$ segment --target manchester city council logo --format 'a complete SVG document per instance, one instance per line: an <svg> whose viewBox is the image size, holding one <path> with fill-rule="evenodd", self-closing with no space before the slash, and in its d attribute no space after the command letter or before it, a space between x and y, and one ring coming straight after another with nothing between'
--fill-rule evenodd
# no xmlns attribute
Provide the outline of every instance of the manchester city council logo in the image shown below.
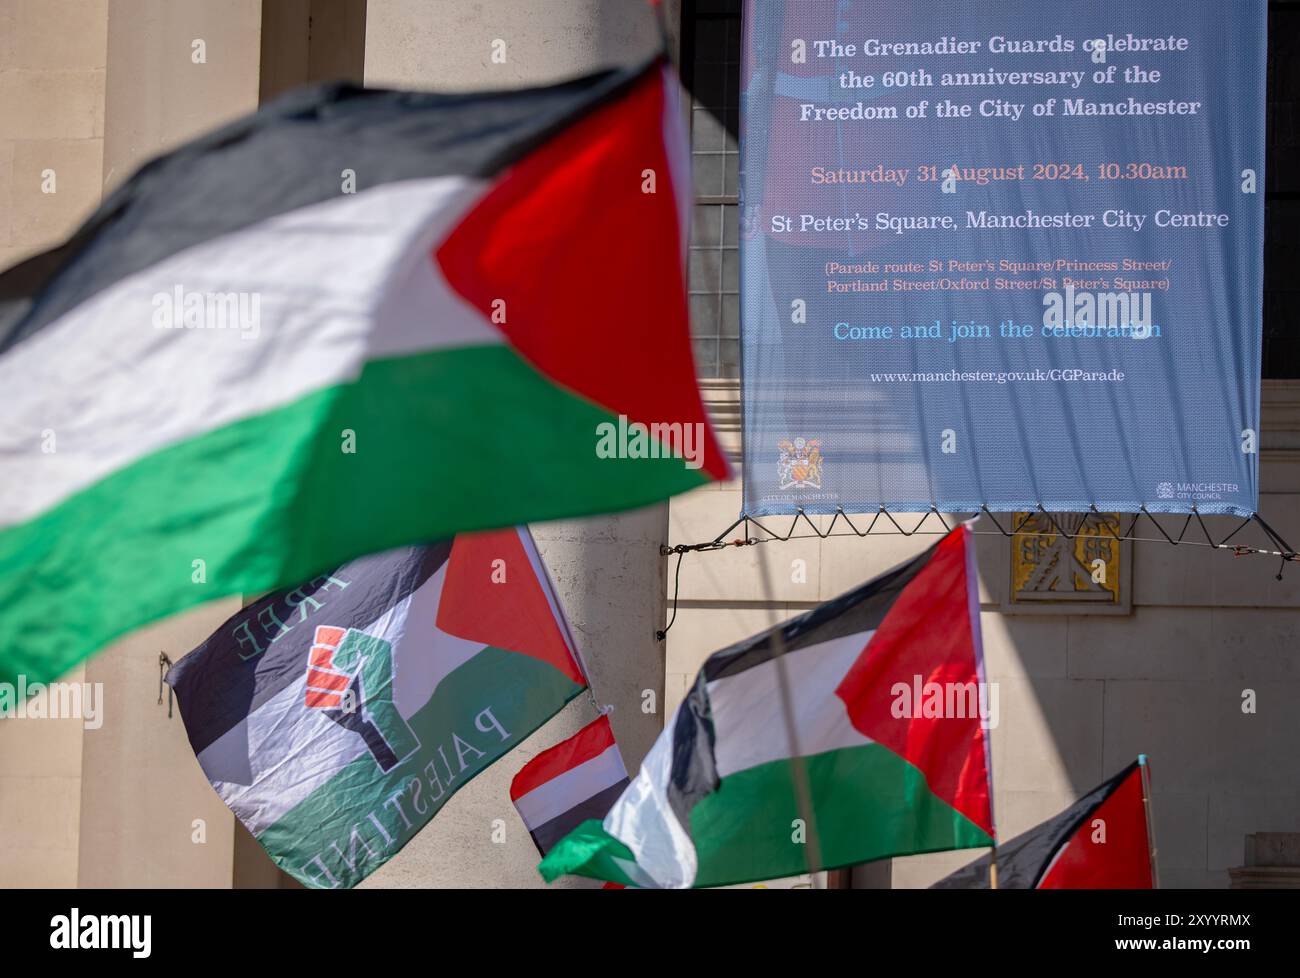
<svg viewBox="0 0 1300 978"><path fill-rule="evenodd" d="M824 459L820 450L820 440L797 437L793 441L783 440L779 442L778 476L779 488L783 490L804 488L822 489L822 470Z"/></svg>

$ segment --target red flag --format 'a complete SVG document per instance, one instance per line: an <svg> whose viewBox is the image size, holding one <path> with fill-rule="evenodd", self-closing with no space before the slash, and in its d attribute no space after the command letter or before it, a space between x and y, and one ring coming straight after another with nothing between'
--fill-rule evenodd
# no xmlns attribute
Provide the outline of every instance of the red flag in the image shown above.
<svg viewBox="0 0 1300 978"><path fill-rule="evenodd" d="M1065 811L998 847L995 854L987 855L936 883L933 888L987 888L990 884L992 855L996 857L998 889L1146 889L1155 887L1149 819L1149 769L1144 755L1116 775L1090 791Z"/></svg>

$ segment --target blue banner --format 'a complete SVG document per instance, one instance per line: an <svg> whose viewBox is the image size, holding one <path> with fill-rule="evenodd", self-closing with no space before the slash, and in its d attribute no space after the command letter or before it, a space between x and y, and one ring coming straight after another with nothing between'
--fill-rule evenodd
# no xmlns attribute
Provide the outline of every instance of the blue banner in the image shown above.
<svg viewBox="0 0 1300 978"><path fill-rule="evenodd" d="M1027 510L1191 512L1250 515L1257 507L1262 294L1266 0L983 0L956 2L747 0L741 75L741 261L745 508L748 513L911 511Z"/></svg>

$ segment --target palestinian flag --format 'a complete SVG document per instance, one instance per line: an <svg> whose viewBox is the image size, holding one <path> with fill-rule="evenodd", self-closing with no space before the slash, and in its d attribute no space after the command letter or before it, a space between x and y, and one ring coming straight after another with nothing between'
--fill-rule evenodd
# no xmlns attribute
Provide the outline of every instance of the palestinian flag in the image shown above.
<svg viewBox="0 0 1300 978"><path fill-rule="evenodd" d="M146 165L111 196L69 241L0 275L0 378L5 420L0 431L0 681L51 679L137 626L223 595L260 593L298 583L364 554L474 530L641 506L728 474L699 397L690 348L684 281L689 166L675 76L660 63L525 91L446 95L325 86L301 91Z"/></svg>
<svg viewBox="0 0 1300 978"><path fill-rule="evenodd" d="M1145 755L1088 793L1063 812L996 848L997 889L1150 889L1155 885L1147 803L1149 779ZM933 885L937 889L991 888L991 858L987 854Z"/></svg>
<svg viewBox="0 0 1300 978"><path fill-rule="evenodd" d="M573 736L539 754L527 763L513 779L510 789L511 799L540 853L543 857L555 844L585 820L602 818L628 785L629 778L607 717L603 715Z"/></svg>
<svg viewBox="0 0 1300 978"><path fill-rule="evenodd" d="M711 656L631 784L603 819L586 821L548 853L539 867L547 881L570 872L637 886L703 887L777 878L892 856L991 845L994 837L989 784L988 740L981 718L983 684L976 573L970 529L963 525L919 557L779 627L784 653L779 661L774 629ZM778 665L787 674L795 734L793 748L782 704ZM806 824L797 793L797 756L806 778L813 818Z"/></svg>
<svg viewBox="0 0 1300 978"><path fill-rule="evenodd" d="M169 671L191 744L214 789L283 870L311 888L352 887L394 856L465 783L528 736L587 686L569 630L526 529L459 535L452 542L395 550L357 560L290 590L273 594L244 609Z"/></svg>

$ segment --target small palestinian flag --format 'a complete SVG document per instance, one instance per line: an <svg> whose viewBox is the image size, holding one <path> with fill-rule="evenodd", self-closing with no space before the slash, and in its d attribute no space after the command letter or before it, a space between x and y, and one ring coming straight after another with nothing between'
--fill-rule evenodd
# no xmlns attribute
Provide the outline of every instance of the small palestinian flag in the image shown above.
<svg viewBox="0 0 1300 978"><path fill-rule="evenodd" d="M237 614L169 671L192 747L215 790L282 869L311 888L352 887L394 856L467 781L521 742L587 686L566 623L526 529L459 535L451 542L368 555L294 589L265 597Z"/></svg>
<svg viewBox="0 0 1300 978"><path fill-rule="evenodd" d="M637 886L706 887L783 877L899 855L992 845L994 834L990 797L976 573L970 529L963 525L919 557L779 627L798 752L809 791L813 819L804 823L778 673L776 629L712 655L628 788L601 821L586 821L545 855L539 870L548 881L568 872Z"/></svg>
<svg viewBox="0 0 1300 978"><path fill-rule="evenodd" d="M0 274L0 608L0 681L51 679L133 628L217 597L290 587L358 556L473 530L636 507L726 476L728 470L702 408L691 355L684 278L689 166L675 76L656 63L537 89L454 95L368 90L338 84L303 90L146 165L109 198L68 242Z"/></svg>
<svg viewBox="0 0 1300 978"><path fill-rule="evenodd" d="M996 848L997 889L1149 889L1154 887L1153 862L1149 831L1148 792L1149 778L1145 755L1097 787L1060 814ZM936 883L932 888L947 889L991 888L991 857L986 855Z"/></svg>
<svg viewBox="0 0 1300 978"><path fill-rule="evenodd" d="M602 818L628 785L629 779L607 716L602 716L573 736L539 754L527 763L513 779L510 790L511 798L540 853L544 856L556 843L585 820Z"/></svg>

